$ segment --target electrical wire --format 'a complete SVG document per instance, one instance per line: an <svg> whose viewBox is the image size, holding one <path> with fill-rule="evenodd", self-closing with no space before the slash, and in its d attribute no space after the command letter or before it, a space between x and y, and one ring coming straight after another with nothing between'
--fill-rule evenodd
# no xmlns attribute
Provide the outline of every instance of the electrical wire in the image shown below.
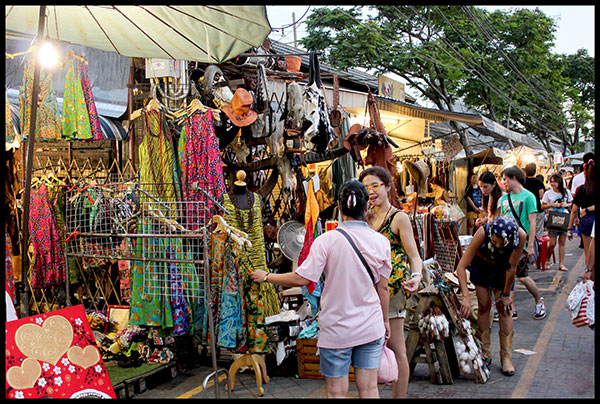
<svg viewBox="0 0 600 404"><path fill-rule="evenodd" d="M501 35L490 22L485 13L481 13L480 19L485 20L484 23L491 29L489 30L495 32L496 36L501 37ZM541 86L542 90L543 90L547 89L543 86L543 84L539 82L535 76L531 76L531 80Z"/></svg>
<svg viewBox="0 0 600 404"><path fill-rule="evenodd" d="M541 90L547 93L544 95L540 94L530 81L525 77L521 71L512 60L504 51L501 47L496 45L498 50L508 63L509 67L520 77L522 81L528 85L539 98L555 112L562 112L556 106L551 104L546 101L546 97L550 97L552 95L544 88ZM490 42L495 43L494 39L478 20L479 18L470 10L466 6L461 6L462 9L475 24L478 28Z"/></svg>
<svg viewBox="0 0 600 404"><path fill-rule="evenodd" d="M548 127L544 122L535 117L532 113L532 111L516 103L507 97L492 83L474 66L461 55L459 51L455 48L438 33L436 33L440 40L469 66L470 70L478 75L481 82L489 86L499 97L504 99L509 104L513 106L517 109L527 114L538 123L537 129L551 130L552 128ZM407 6L412 10L416 17L422 20L429 28L433 28L429 22L424 20L420 15L418 11L411 6ZM440 47L438 43L433 42L433 44L446 53L452 58L456 60L453 56L448 53L448 51ZM395 6L394 7L404 18L408 18ZM554 129L558 129L556 126Z"/></svg>
<svg viewBox="0 0 600 404"><path fill-rule="evenodd" d="M467 41L463 35L459 31L455 29L453 25L438 9L434 9L435 12L443 18L446 22L456 33L465 43L468 47L477 53L485 54L485 51L483 51L479 48L470 44L471 41ZM484 60L483 61L492 71L498 75L499 80L495 80L495 84L499 84L502 85L501 81L505 81L508 86L508 81L504 78L502 74L497 71L494 67ZM528 98L516 88L514 88L514 82L510 86L523 100ZM535 103L530 100L530 104L537 109L542 112L548 112L546 108L541 107ZM486 36L490 42L493 42L494 40L488 36ZM555 105L550 107L552 107L556 109ZM494 79L491 76L490 74L490 79Z"/></svg>
<svg viewBox="0 0 600 404"><path fill-rule="evenodd" d="M299 19L292 23L282 27L276 28L272 28L272 30L282 30L293 26L299 23L305 17L309 10L310 10L311 6L308 6L306 10L302 16Z"/></svg>

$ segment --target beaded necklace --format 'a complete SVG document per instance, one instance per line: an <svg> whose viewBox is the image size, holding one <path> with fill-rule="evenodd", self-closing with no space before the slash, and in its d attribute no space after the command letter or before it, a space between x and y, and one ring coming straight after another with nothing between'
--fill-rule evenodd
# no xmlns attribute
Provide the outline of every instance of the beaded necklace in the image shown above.
<svg viewBox="0 0 600 404"><path fill-rule="evenodd" d="M237 218L240 225L240 229L244 232L248 233L248 230L252 229L253 221L253 196L251 192L247 192L247 200L249 209L249 213L248 224L247 229L244 225L244 222L241 213L241 207L239 206L236 194L232 191L229 192L229 197L231 201L235 208L236 219Z"/></svg>

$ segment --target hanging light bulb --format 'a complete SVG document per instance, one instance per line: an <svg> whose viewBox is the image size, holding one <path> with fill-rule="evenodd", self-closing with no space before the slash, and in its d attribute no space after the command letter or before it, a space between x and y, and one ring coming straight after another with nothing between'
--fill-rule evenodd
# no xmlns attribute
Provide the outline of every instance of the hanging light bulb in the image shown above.
<svg viewBox="0 0 600 404"><path fill-rule="evenodd" d="M58 56L56 51L52 45L52 43L46 40L41 46L39 52L39 58L42 65L47 68L50 68L56 65L58 61Z"/></svg>

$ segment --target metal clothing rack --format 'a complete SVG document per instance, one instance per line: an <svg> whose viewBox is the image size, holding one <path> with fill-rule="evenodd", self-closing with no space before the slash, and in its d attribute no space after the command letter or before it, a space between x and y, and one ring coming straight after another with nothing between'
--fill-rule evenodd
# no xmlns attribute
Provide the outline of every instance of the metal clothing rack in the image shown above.
<svg viewBox="0 0 600 404"><path fill-rule="evenodd" d="M65 232L67 240L65 248L65 256L81 258L85 265L98 260L125 261L143 267L143 291L150 296L161 297L170 302L203 303L208 319L210 335L214 336L214 322L211 302L208 230L212 223L212 206L220 206L208 191L210 184L198 184L186 201L180 201L178 184L164 183L141 184L134 182L122 182L100 185L89 185L83 188L69 191L66 198ZM215 340L211 336L209 340L213 371L204 380L204 385L219 372L225 372L229 383L229 371L217 367ZM220 398L218 379L214 382L216 398Z"/></svg>

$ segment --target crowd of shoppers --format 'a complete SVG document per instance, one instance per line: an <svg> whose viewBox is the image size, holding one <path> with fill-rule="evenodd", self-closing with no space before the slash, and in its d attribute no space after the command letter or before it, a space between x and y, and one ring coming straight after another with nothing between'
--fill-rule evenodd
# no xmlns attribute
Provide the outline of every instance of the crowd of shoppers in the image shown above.
<svg viewBox="0 0 600 404"><path fill-rule="evenodd" d="M394 352L398 365L398 380L392 384L393 398L404 398L407 391L410 369L407 357L404 330L408 299L420 286L424 269L408 215L390 204L389 195L392 179L386 169L376 166L362 170L358 180L347 181L342 187L336 203L341 215L340 231L329 231L316 238L306 259L295 272L279 274L255 270L251 275L255 282L269 282L284 286L304 286L325 278L320 303L318 341L321 373L326 377L327 397L345 397L348 391L350 365L354 366L358 392L361 398L378 397L377 370L384 343ZM595 204L594 200L595 164L593 153L583 165L583 182L575 176L572 182L574 192L569 191L564 177L555 173L549 177L547 190L542 179L536 178L536 166L533 162L522 169L517 166L506 167L501 173L501 184L491 171L470 175L466 193L468 234L474 235L457 266L457 275L462 295L460 316L469 317L472 304L467 284L469 280L474 285L478 308L477 323L477 337L481 342L484 362L488 368L492 364L491 320L499 321L500 361L503 375L512 376L515 372L512 360L513 321L518 318L514 298L515 281L519 280L535 298L534 319L543 319L546 315L545 303L534 281L529 277L528 268L539 256L538 240L544 233L545 215L550 211L570 212L568 232L549 231L549 258L558 244L559 270L568 271L564 264L566 239L571 238L573 225L578 226L583 242L586 260L584 279L594 278L594 252ZM447 198L431 180L435 204L443 204ZM544 265L544 270L550 266L549 259ZM468 281L466 272L467 268L471 273ZM496 309L492 316L492 301Z"/></svg>

